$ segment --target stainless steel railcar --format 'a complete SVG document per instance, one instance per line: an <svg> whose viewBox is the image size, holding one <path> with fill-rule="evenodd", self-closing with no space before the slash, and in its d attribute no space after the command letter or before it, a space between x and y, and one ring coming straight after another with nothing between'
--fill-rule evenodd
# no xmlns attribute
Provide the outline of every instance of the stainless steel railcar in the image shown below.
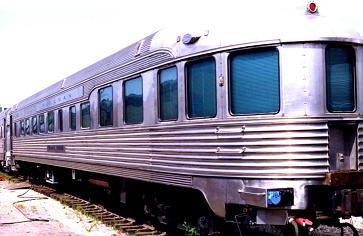
<svg viewBox="0 0 363 236"><path fill-rule="evenodd" d="M2 130L9 130L7 150L0 147L4 166L13 166L17 163L33 163L68 168L76 171L85 171L174 186L196 189L202 192L210 207L217 216L233 219L242 212L245 218L258 224L282 225L295 218L308 218L314 221L340 216L363 215L363 116L363 38L350 29L338 28L316 12L307 12L289 19L276 19L249 27L234 28L232 33L226 30L214 30L195 32L165 30L157 32L43 90L14 106L2 118Z"/></svg>

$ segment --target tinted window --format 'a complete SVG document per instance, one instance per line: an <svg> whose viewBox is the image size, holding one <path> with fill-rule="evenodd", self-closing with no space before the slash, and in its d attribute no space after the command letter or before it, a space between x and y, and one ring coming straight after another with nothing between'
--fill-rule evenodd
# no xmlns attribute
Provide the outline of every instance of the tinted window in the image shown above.
<svg viewBox="0 0 363 236"><path fill-rule="evenodd" d="M20 122L20 135L25 135L25 129L24 122L22 119Z"/></svg>
<svg viewBox="0 0 363 236"><path fill-rule="evenodd" d="M355 58L354 49L347 47L327 47L326 52L326 61L327 95L327 107L330 112L347 112L355 110L354 93L354 70Z"/></svg>
<svg viewBox="0 0 363 236"><path fill-rule="evenodd" d="M189 63L187 66L187 109L188 117L192 118L213 117L216 115L216 71L215 62L213 58L209 58Z"/></svg>
<svg viewBox="0 0 363 236"><path fill-rule="evenodd" d="M13 124L14 136L17 137L18 137L17 123L15 121Z"/></svg>
<svg viewBox="0 0 363 236"><path fill-rule="evenodd" d="M54 111L49 111L51 112L48 112L47 116L48 126L48 132L54 132Z"/></svg>
<svg viewBox="0 0 363 236"><path fill-rule="evenodd" d="M100 126L112 126L113 124L113 91L112 86L108 86L110 87L106 87L99 90L99 112Z"/></svg>
<svg viewBox="0 0 363 236"><path fill-rule="evenodd" d="M25 133L26 135L30 135L30 124L29 119L25 119Z"/></svg>
<svg viewBox="0 0 363 236"><path fill-rule="evenodd" d="M33 118L32 116L32 123L31 121L32 125L32 134L37 134L38 133L37 118L35 115Z"/></svg>
<svg viewBox="0 0 363 236"><path fill-rule="evenodd" d="M172 67L159 71L159 106L160 120L176 120L178 116L178 95L177 72L177 67Z"/></svg>
<svg viewBox="0 0 363 236"><path fill-rule="evenodd" d="M69 124L70 130L76 130L76 108L75 106L71 106L69 109Z"/></svg>
<svg viewBox="0 0 363 236"><path fill-rule="evenodd" d="M63 112L61 108L59 111L58 109L58 123L59 131L62 132L63 130Z"/></svg>
<svg viewBox="0 0 363 236"><path fill-rule="evenodd" d="M39 115L39 133L44 133L45 131L45 119L44 114L40 114L42 115Z"/></svg>
<svg viewBox="0 0 363 236"><path fill-rule="evenodd" d="M125 123L127 124L131 124L142 123L143 119L143 104L142 83L142 79L143 78L139 77L134 79L129 80L124 83L124 115Z"/></svg>
<svg viewBox="0 0 363 236"><path fill-rule="evenodd" d="M230 59L230 80L231 110L232 114L252 114L275 113L279 111L279 63L278 52L275 48L271 50L249 52L244 52L232 55Z"/></svg>
<svg viewBox="0 0 363 236"><path fill-rule="evenodd" d="M90 103L88 102L81 104L81 127L84 128L89 128L90 126Z"/></svg>

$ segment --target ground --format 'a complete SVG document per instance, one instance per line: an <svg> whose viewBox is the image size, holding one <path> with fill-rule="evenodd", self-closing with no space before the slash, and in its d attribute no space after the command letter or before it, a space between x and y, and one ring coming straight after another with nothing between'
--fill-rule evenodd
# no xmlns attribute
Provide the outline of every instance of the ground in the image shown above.
<svg viewBox="0 0 363 236"><path fill-rule="evenodd" d="M63 205L59 202L31 190L25 188L21 189L12 189L18 185L4 181L0 181L0 236L21 236L25 235L46 236L62 236L67 235L71 236L86 235L94 236L111 235L123 235L112 228L106 226L91 218L87 217L76 211L68 207Z"/></svg>

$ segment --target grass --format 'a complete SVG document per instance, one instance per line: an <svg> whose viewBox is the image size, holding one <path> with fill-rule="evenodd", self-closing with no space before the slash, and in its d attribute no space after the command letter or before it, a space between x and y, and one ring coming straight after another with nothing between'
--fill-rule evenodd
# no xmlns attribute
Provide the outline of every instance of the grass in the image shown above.
<svg viewBox="0 0 363 236"><path fill-rule="evenodd" d="M17 202L16 207L20 209L25 209L25 206L23 204L19 203L18 204Z"/></svg>
<svg viewBox="0 0 363 236"><path fill-rule="evenodd" d="M36 206L32 205L31 207L31 211L34 213L38 212L37 211L37 210Z"/></svg>
<svg viewBox="0 0 363 236"><path fill-rule="evenodd" d="M5 180L9 182L13 183L17 182L15 178L12 176L11 176L8 174L0 171L0 176L4 177Z"/></svg>

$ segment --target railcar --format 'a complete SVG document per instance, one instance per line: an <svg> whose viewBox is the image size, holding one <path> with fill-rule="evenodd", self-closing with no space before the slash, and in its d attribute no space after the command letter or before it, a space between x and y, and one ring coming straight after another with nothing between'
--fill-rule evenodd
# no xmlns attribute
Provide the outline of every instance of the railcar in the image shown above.
<svg viewBox="0 0 363 236"><path fill-rule="evenodd" d="M252 26L234 28L232 32L219 28L203 31L161 30L102 60L56 83L15 105L1 116L1 129L9 132L1 138L9 145L2 146L3 166L14 169L28 165L43 166L49 182L61 181L64 176L59 174L59 169L70 172L73 179L80 173L96 173L102 176L117 176L120 182L137 181L157 184L158 189L178 189L179 193L193 189L202 194L209 207L216 216L243 224L276 225L298 224L302 227L314 226L320 222L337 222L338 217L361 216L363 212L363 70L363 40L356 31L337 27L310 6L306 11L288 19L280 18L257 22Z"/></svg>

